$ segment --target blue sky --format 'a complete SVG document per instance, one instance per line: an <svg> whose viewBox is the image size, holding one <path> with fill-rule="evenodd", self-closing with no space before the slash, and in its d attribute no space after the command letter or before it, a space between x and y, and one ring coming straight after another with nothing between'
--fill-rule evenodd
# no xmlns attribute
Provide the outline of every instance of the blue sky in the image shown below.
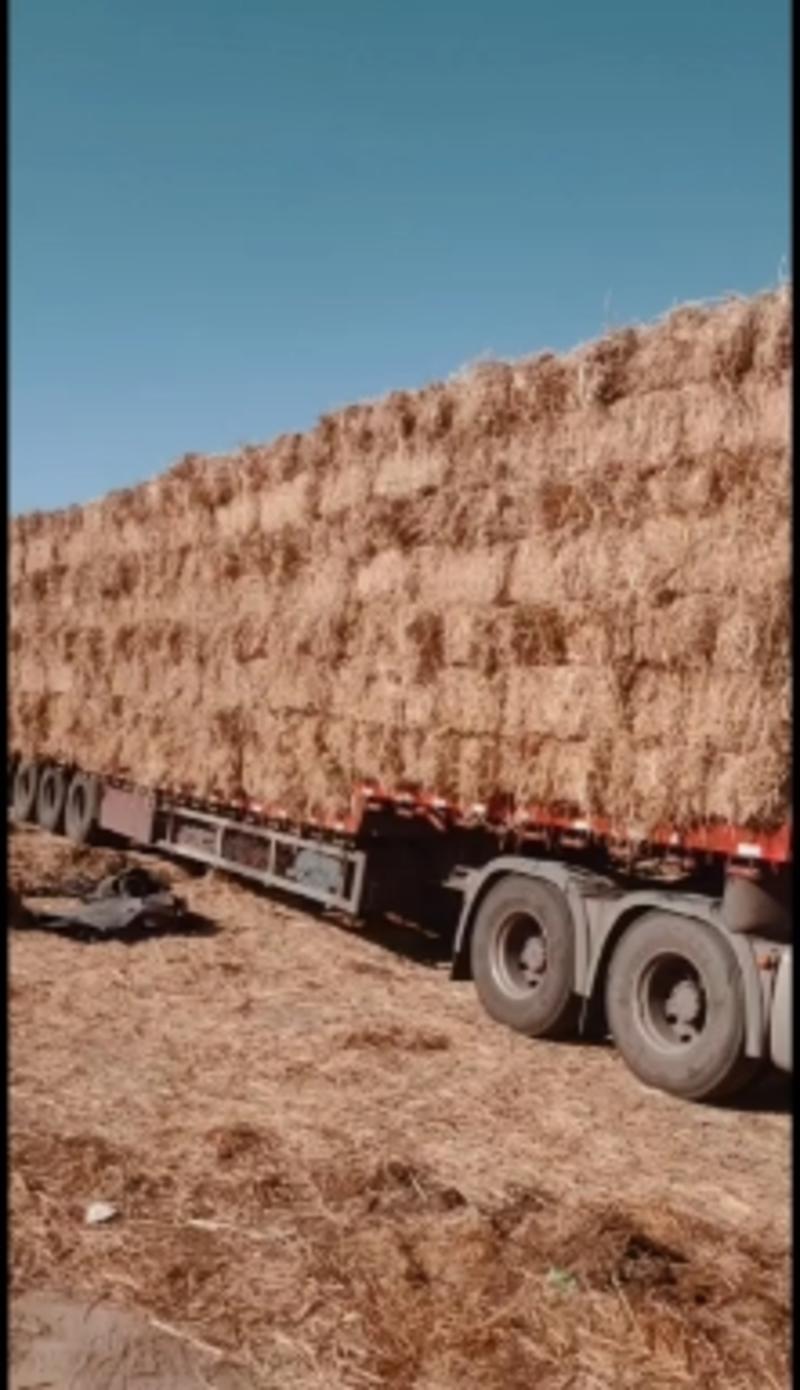
<svg viewBox="0 0 800 1390"><path fill-rule="evenodd" d="M789 8L785 0L605 0L180 0L11 0L11 505L14 512L78 502L157 474L185 451L217 452L307 427L327 409L447 375L479 355L513 356L573 346L615 324L651 318L677 302L774 285L790 253Z"/></svg>

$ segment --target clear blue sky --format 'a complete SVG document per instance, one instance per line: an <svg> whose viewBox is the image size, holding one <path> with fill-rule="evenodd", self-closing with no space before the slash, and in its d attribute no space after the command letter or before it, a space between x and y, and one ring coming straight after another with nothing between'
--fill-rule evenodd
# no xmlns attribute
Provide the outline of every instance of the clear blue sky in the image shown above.
<svg viewBox="0 0 800 1390"><path fill-rule="evenodd" d="M217 452L308 426L326 409L442 377L480 354L511 356L574 345L615 324L654 317L678 301L774 285L789 253L789 6L784 0L258 0L11 0L11 503L13 512L80 501L154 475L185 451Z"/></svg>

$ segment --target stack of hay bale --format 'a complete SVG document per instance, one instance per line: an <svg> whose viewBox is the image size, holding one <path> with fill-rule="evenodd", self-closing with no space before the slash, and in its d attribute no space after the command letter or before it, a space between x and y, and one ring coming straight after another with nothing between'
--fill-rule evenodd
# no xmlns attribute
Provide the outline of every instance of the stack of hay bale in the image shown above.
<svg viewBox="0 0 800 1390"><path fill-rule="evenodd" d="M568 355L486 365L449 382L325 416L314 430L225 458L191 457L152 482L67 511L23 516L11 522L11 744L23 753L69 759L88 769L280 803L296 814L337 810L362 777L394 785L407 779L468 804L502 791L522 803L548 803L647 827L722 819L766 830L786 820L789 792L791 303L786 289L749 299L679 309L655 326L620 331Z"/></svg>

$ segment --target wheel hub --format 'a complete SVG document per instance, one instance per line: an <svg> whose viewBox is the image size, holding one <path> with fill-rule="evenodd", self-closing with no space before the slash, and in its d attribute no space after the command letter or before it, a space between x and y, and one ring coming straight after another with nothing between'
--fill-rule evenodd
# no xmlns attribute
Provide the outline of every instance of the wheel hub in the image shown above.
<svg viewBox="0 0 800 1390"><path fill-rule="evenodd" d="M539 938L531 937L525 944L520 953L519 962L521 971L531 984L535 984L537 980L543 973L546 962L546 955L543 941Z"/></svg>
<svg viewBox="0 0 800 1390"><path fill-rule="evenodd" d="M667 999L665 1009L666 1017L678 1024L689 1024L696 1023L700 1017L702 1004L700 991L694 981L688 979L679 983L671 992Z"/></svg>
<svg viewBox="0 0 800 1390"><path fill-rule="evenodd" d="M683 1048L697 1040L704 1031L706 1020L706 999L701 978L694 966L688 959L670 954L652 962L640 981L639 994L639 1018L650 1040L662 1049Z"/></svg>
<svg viewBox="0 0 800 1390"><path fill-rule="evenodd" d="M502 987L509 994L526 995L540 986L547 972L547 955L546 940L539 922L532 916L525 913L517 913L507 919L498 933L494 953L494 967Z"/></svg>

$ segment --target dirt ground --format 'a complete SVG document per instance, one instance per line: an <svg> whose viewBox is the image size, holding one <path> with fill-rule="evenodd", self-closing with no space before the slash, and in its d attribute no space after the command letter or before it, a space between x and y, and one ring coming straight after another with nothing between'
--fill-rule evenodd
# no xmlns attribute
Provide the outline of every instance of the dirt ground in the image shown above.
<svg viewBox="0 0 800 1390"><path fill-rule="evenodd" d="M429 942L394 932L380 939L269 900L216 874L195 878L168 866L170 878L208 925L186 934L92 943L28 928L9 933L10 1038L12 1385L104 1390L141 1386L319 1390L603 1390L785 1387L789 1381L790 1124L786 1089L770 1084L736 1109L699 1108L642 1088L611 1048L531 1043L496 1026L483 1014L470 983L453 983ZM9 838L9 880L27 902L77 876L98 877L120 861L112 851L78 850L39 831L15 828ZM115 1205L116 1219L87 1226L86 1207L97 1200Z"/></svg>

